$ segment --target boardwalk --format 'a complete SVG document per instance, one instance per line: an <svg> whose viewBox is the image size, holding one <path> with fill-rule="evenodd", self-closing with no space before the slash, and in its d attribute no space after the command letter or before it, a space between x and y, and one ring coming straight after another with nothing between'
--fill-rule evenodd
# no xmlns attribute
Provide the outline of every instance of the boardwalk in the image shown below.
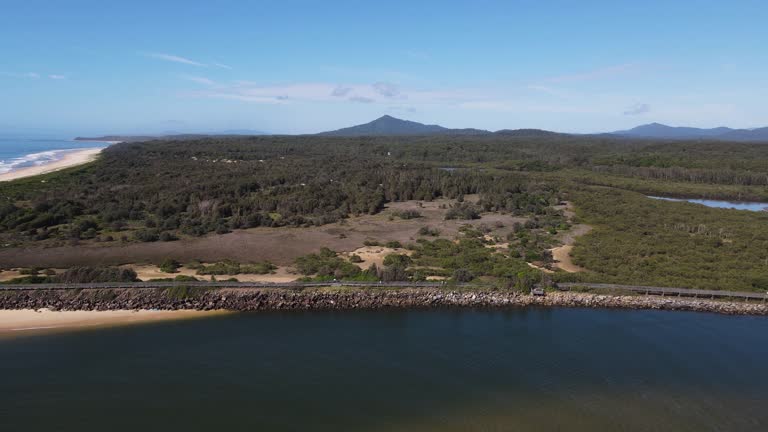
<svg viewBox="0 0 768 432"><path fill-rule="evenodd" d="M649 295L674 296L681 296L699 298L723 298L753 300L760 300L764 301L768 300L768 293L764 292L751 292L695 289L668 287L661 287L611 284L587 283L561 283L557 285L562 288L571 288L582 287L594 289L604 289L626 291Z"/></svg>
<svg viewBox="0 0 768 432"><path fill-rule="evenodd" d="M152 289L169 288L178 286L238 289L272 288L279 289L297 289L327 287L353 287L362 288L369 287L392 288L487 288L491 286L475 283L415 282L349 282L343 281L271 283L261 282L210 282L206 281L178 282L169 281L165 282L98 283L58 284L34 284L0 285L0 291L51 290L115 289ZM768 293L762 292L751 292L691 289L685 288L589 283L561 283L557 285L561 289L570 289L580 287L594 289L603 289L625 291L648 295L675 296L701 298L719 298L768 301Z"/></svg>

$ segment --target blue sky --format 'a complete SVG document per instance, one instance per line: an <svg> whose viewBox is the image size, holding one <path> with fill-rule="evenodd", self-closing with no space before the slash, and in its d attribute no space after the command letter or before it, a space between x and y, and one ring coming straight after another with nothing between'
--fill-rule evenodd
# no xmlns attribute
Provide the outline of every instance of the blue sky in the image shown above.
<svg viewBox="0 0 768 432"><path fill-rule="evenodd" d="M764 1L463 1L217 1L151 1L1 0L0 17L0 131L44 130L75 134L252 129L280 133L311 133L369 121L384 114L443 126L493 129L530 127L569 132L610 131L656 121L674 125L751 127L768 126L768 3Z"/></svg>

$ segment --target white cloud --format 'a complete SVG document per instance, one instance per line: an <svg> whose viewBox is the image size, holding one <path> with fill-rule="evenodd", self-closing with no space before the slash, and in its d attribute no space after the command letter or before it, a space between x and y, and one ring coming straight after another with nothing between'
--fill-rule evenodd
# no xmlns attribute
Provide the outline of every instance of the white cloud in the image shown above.
<svg viewBox="0 0 768 432"><path fill-rule="evenodd" d="M222 63L215 62L211 64L213 65L213 66L224 69L232 69L232 67Z"/></svg>
<svg viewBox="0 0 768 432"><path fill-rule="evenodd" d="M27 78L36 79L40 78L40 74L35 72L29 72L23 75L23 76Z"/></svg>
<svg viewBox="0 0 768 432"><path fill-rule="evenodd" d="M183 57L175 55L162 53L144 53L144 55L148 57L166 61L179 63L201 67L205 67L209 65L202 63Z"/></svg>
<svg viewBox="0 0 768 432"><path fill-rule="evenodd" d="M47 76L50 77L48 78L55 80L63 80L67 78L63 75L55 74L51 74Z"/></svg>
<svg viewBox="0 0 768 432"><path fill-rule="evenodd" d="M456 89L440 90L404 89L388 82L378 82L373 84L329 83L316 82L312 83L296 83L267 85L249 81L237 81L226 83L215 82L206 78L185 76L184 79L207 85L207 89L193 89L181 94L185 96L228 99L259 103L331 102L336 103L376 103L389 106L400 101L408 101L408 107L429 105L436 106L454 106L459 107L462 103L471 102L494 101L498 98L496 89L487 92L473 89Z"/></svg>
<svg viewBox="0 0 768 432"><path fill-rule="evenodd" d="M624 115L639 115L647 113L650 111L650 104L641 103L636 103L623 112Z"/></svg>
<svg viewBox="0 0 768 432"><path fill-rule="evenodd" d="M387 82L377 82L372 85L372 88L379 94L385 97L389 98L393 98L399 96L400 92L399 87L395 84Z"/></svg>

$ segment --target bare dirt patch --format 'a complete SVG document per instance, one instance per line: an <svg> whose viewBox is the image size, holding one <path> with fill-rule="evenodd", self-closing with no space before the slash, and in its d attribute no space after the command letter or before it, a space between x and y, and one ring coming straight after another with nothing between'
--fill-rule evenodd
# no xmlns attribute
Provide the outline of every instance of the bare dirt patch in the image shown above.
<svg viewBox="0 0 768 432"><path fill-rule="evenodd" d="M360 248L367 239L381 242L398 241L405 245L419 238L418 230L425 225L440 230L440 237L453 238L457 235L461 226L467 224L475 226L485 224L493 230L490 234L505 238L514 222L524 222L526 218L494 213L482 215L481 219L468 221L462 220L444 220L446 208L456 201L443 199L428 202L411 201L391 203L379 214L353 217L336 224L306 228L257 228L237 231L226 234L186 239L170 242L136 243L97 243L74 246L14 248L0 250L0 265L8 267L70 267L82 265L96 266L134 264L158 264L168 257L183 263L198 260L204 262L214 262L228 259L242 263L269 261L281 266L290 266L297 257L317 252L324 246L339 252L350 252ZM418 210L423 217L405 220L393 216L397 212L409 209Z"/></svg>
<svg viewBox="0 0 768 432"><path fill-rule="evenodd" d="M0 271L0 282L4 282L10 280L24 276L16 269L12 270L10 270Z"/></svg>
<svg viewBox="0 0 768 432"><path fill-rule="evenodd" d="M274 283L291 282L301 277L295 273L294 269L287 267L278 267L274 273L261 275L255 274L216 275L215 279L222 280L231 278L235 278L239 281L244 282L270 282ZM161 272L157 266L151 265L125 265L124 268L129 268L134 270L140 280L145 281L152 279L156 279L173 278L180 275L196 277L201 280L209 280L211 275L198 275L195 269L191 269L183 266L177 269L177 273L167 273Z"/></svg>
<svg viewBox="0 0 768 432"><path fill-rule="evenodd" d="M348 257L354 254L358 256L362 259L362 262L356 264L363 269L367 269L371 264L375 264L378 267L382 267L384 259L387 255L394 254L403 254L410 255L412 251L400 248L392 248L380 246L364 246L344 255Z"/></svg>
<svg viewBox="0 0 768 432"><path fill-rule="evenodd" d="M526 264L530 267L541 271L545 273L549 273L550 274L554 273L554 271L543 266L544 265L539 265L535 263L527 262Z"/></svg>
<svg viewBox="0 0 768 432"><path fill-rule="evenodd" d="M570 255L574 244L577 238L586 234L592 230L591 226L584 224L576 224L568 231L561 234L559 238L563 245L551 249L554 261L553 267L558 268L569 273L585 271L585 269L574 264ZM570 222L576 216L571 203L567 202L562 206L555 207L564 211L564 214Z"/></svg>

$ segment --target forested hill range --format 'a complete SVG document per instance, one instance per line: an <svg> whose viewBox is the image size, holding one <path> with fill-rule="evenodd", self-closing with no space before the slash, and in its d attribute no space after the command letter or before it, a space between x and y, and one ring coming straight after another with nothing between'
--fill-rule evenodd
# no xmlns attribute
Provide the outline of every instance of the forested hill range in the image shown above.
<svg viewBox="0 0 768 432"><path fill-rule="evenodd" d="M432 136L441 135L464 136L479 136L496 135L522 137L552 137L572 135L581 135L556 132L538 129L504 129L493 132L488 130L469 128L449 128L434 124L425 124L385 115L368 123L316 134L322 136L352 137L357 136ZM698 140L703 139L742 142L749 142L768 141L768 127L755 129L737 129L722 127L706 129L687 127L674 127L656 123L652 123L626 130L600 134L591 134L595 136L618 136L630 138L649 139L689 139Z"/></svg>
<svg viewBox="0 0 768 432"><path fill-rule="evenodd" d="M756 142L760 141L764 141L768 142L768 127L752 129L735 129L727 127L705 128L681 127L675 127L657 123L643 125L627 130L614 132L611 134L629 137L640 138L673 139L702 139L745 142L752 141Z"/></svg>
<svg viewBox="0 0 768 432"><path fill-rule="evenodd" d="M621 137L641 139L698 140L708 140L742 142L768 142L768 127L751 129L737 129L726 127L709 128L675 127L657 123L641 125L631 129L605 133L585 134L570 134L531 128L505 129L494 131L472 128L449 128L435 124L426 124L385 115L367 123L316 134L317 136L338 137L385 136L496 136L519 137L563 137L568 136ZM183 134L169 132L164 134L150 135L107 135L95 137L76 137L77 141L139 142L153 140L185 140L212 137L259 136L271 134L257 130L230 130L221 132Z"/></svg>

